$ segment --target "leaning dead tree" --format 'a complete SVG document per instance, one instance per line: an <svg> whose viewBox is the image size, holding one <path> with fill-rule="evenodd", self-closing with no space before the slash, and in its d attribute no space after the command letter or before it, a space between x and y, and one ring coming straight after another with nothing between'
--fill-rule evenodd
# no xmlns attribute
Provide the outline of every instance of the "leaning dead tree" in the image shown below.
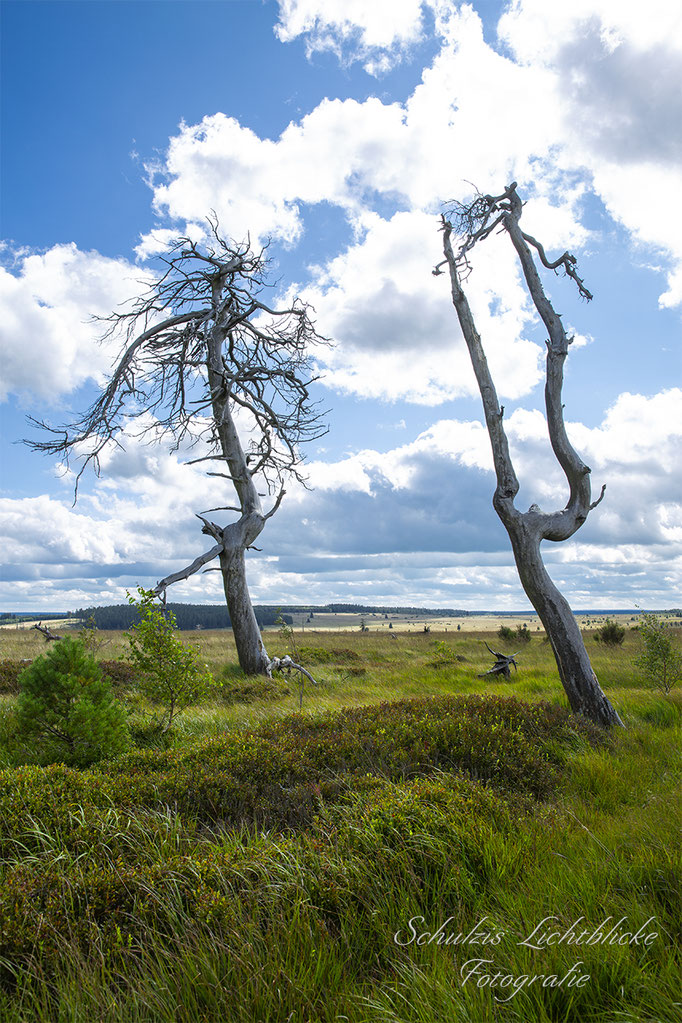
<svg viewBox="0 0 682 1023"><path fill-rule="evenodd" d="M576 271L576 258L567 252L550 262L541 243L521 228L522 204L515 181L499 196L479 195L467 205L454 202L442 217L444 260L436 267L434 274L447 264L450 275L452 298L478 383L491 444L497 483L492 504L508 532L522 586L537 612L552 646L563 686L572 710L606 727L623 723L599 686L571 607L552 581L544 565L540 547L543 540L558 542L568 539L580 528L593 508L602 500L605 487L596 501L591 500L590 470L570 443L565 427L562 402L563 368L571 339L567 334L544 289L534 258L534 251L544 268L570 276L585 300L593 298ZM516 251L531 299L547 331L545 407L551 446L568 482L569 496L565 509L544 513L535 503L524 513L513 504L520 487L511 460L503 421L504 407L500 405L471 309L462 285L471 271L469 256L473 248L496 231L506 232ZM453 246L453 233L458 240L456 250Z"/></svg>
<svg viewBox="0 0 682 1023"><path fill-rule="evenodd" d="M167 587L189 577L217 558L241 667L248 674L270 674L273 669L297 667L288 659L271 659L265 649L248 590L244 558L282 502L288 478L303 482L299 444L322 436L327 431L317 404L311 401L310 347L325 341L315 330L306 305L297 299L285 308L272 308L263 298L267 282L265 252L254 253L249 246L229 243L219 234L217 218L211 217L209 241L203 245L181 237L162 261L163 273L128 310L108 316L105 338L123 337L122 348L111 375L100 396L77 421L58 431L34 419L34 424L51 433L51 439L28 442L33 449L61 457L67 464L70 456L80 460L76 484L89 464L99 475L101 454L112 445L122 446L121 425L139 424L138 436L151 435L154 440L171 439L175 449L182 445L201 449L202 453L185 464L206 463L208 475L223 480L229 493L226 503L199 513L203 533L212 538L213 546L184 568L162 579L154 589L164 602ZM213 512L235 512L236 518L224 525L205 517ZM270 496L270 508L265 512L261 497Z"/></svg>

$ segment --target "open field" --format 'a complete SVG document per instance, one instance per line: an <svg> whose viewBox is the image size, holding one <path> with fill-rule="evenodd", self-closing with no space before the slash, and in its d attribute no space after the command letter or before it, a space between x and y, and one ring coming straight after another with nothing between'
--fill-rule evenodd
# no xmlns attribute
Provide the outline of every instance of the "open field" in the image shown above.
<svg viewBox="0 0 682 1023"><path fill-rule="evenodd" d="M362 624L371 632L397 631L420 632L426 627L434 632L495 632L503 625L513 628L525 624L531 632L544 632L538 616L532 613L474 614L463 617L454 617L389 613L364 613L328 614L316 612L311 620L304 613L292 615L296 632L306 633L333 630L349 630L360 629ZM615 613L597 612L590 614L575 614L581 629L595 629L604 624L608 618L626 627L635 626L639 618L637 613L628 611ZM682 625L682 616L665 613L660 617L672 624ZM266 632L277 631L277 626L266 627Z"/></svg>
<svg viewBox="0 0 682 1023"><path fill-rule="evenodd" d="M629 630L622 647L608 648L586 639L600 681L628 728L608 737L568 715L549 646L538 635L520 649L518 674L508 683L475 677L492 663L484 644L491 632L459 632L320 631L266 636L271 654L292 653L311 669L319 685L306 685L301 716L296 680L248 679L237 669L230 631L190 633L221 685L204 704L183 713L172 733L161 737L149 724L150 709L123 688L137 749L88 770L16 765L32 758L13 737L13 695L0 701L0 884L0 1020L4 1023L409 1023L681 1023L682 881L682 691L666 697L644 686L632 662L642 640ZM0 634L0 661L34 657L48 647L36 632L14 631ZM122 633L100 633L97 657L112 662L126 652Z"/></svg>
<svg viewBox="0 0 682 1023"><path fill-rule="evenodd" d="M525 624L531 632L544 632L537 615L529 613L479 614L474 613L464 617L455 617L390 613L331 613L315 612L312 618L306 612L292 614L295 632L302 635L318 632L360 630L362 624L369 632L422 632L426 626L432 632L464 632L468 633L495 632L503 625L513 629ZM635 611L607 613L595 612L591 614L577 613L576 617L582 629L588 630L598 628L608 619L614 620L626 628L636 626L639 616ZM78 629L84 624L76 618L44 621L52 631ZM11 631L31 630L42 619L37 618L13 624L0 625L0 630ZM672 625L682 626L682 616L664 612L660 617ZM277 633L279 626L266 626L264 632Z"/></svg>
<svg viewBox="0 0 682 1023"><path fill-rule="evenodd" d="M13 630L15 631L28 629L32 629L35 624L41 623L49 627L54 631L60 628L70 628L80 624L79 620L75 620L70 618L59 619L33 618L12 623L7 623L0 625L0 630Z"/></svg>

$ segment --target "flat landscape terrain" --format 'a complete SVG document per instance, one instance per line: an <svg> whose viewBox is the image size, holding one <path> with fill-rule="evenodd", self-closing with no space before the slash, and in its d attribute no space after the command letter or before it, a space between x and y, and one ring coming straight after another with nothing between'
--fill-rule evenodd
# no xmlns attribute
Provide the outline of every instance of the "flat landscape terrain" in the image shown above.
<svg viewBox="0 0 682 1023"><path fill-rule="evenodd" d="M421 632L426 626L432 632L464 632L468 633L495 632L503 625L514 629L525 624L531 632L544 632L537 615L529 613L475 613L460 617L405 614L400 612L346 613L331 613L315 612L312 617L306 612L296 612L291 615L296 635L325 631L354 631L364 625L369 632ZM575 617L583 630L593 630L602 626L608 618L627 628L637 624L640 615L631 611L613 612L596 611L592 613L577 613ZM13 631L32 629L34 625L41 622L55 632L66 629L79 628L85 623L72 619L58 619L50 620L34 618L14 624L0 624L0 630ZM682 626L682 616L663 611L661 618L671 625ZM277 632L279 627L274 625L265 627L264 631L270 633Z"/></svg>
<svg viewBox="0 0 682 1023"><path fill-rule="evenodd" d="M491 666L491 631L456 630L423 632L416 620L390 630L369 618L370 632L353 628L276 630L265 637L270 654L292 654L317 680L300 689L296 676L247 677L238 669L230 630L185 633L214 673L215 686L203 702L184 711L165 735L154 725L157 710L137 692L122 633L94 633L91 644L128 712L131 746L125 754L80 770L49 762L17 737L15 713L19 664L49 649L36 630L5 630L0 635L0 1021L8 1023L436 1023L681 1023L682 691L664 695L646 682L633 662L643 641L630 627L621 646L608 647L585 634L596 675L628 727L609 735L568 713L549 644L531 630L531 642L493 645L521 652L511 682L477 677Z"/></svg>

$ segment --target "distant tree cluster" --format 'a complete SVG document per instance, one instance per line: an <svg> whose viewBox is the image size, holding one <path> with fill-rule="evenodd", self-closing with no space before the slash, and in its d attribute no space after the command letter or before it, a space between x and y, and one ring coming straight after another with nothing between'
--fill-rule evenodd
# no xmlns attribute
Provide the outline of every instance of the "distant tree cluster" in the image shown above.
<svg viewBox="0 0 682 1023"><path fill-rule="evenodd" d="M339 614L344 613L367 614L405 614L417 616L460 617L468 616L471 612L451 609L429 609L414 607L371 606L359 604L334 604L309 606L255 605L254 610L260 628L280 624L280 618L288 625L293 624L293 615L307 615L312 620L315 614ZM230 617L225 605L203 605L168 602L167 607L174 614L179 630L204 629L222 629L231 627ZM127 630L137 621L134 609L125 604L111 606L82 608L75 612L75 617L86 621L92 618L96 628L104 630Z"/></svg>
<svg viewBox="0 0 682 1023"><path fill-rule="evenodd" d="M464 610L452 609L441 609L413 607L379 606L372 606L348 603L333 603L313 610L331 613L388 614L405 614L421 616L460 617L468 616L472 613Z"/></svg>
<svg viewBox="0 0 682 1023"><path fill-rule="evenodd" d="M173 614L180 630L205 629L224 629L232 627L226 605L205 605L168 603L167 607ZM126 630L132 627L138 620L136 609L127 604L104 607L93 607L77 610L76 617L86 621L92 619L96 628L103 630ZM277 624L279 610L275 608L255 606L254 610L260 627ZM283 615L289 625L292 621L291 615Z"/></svg>

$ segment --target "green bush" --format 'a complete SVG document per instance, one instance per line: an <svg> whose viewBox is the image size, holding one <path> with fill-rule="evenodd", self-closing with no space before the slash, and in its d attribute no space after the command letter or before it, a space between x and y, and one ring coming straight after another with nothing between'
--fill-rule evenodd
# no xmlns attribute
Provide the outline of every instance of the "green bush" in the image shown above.
<svg viewBox="0 0 682 1023"><path fill-rule="evenodd" d="M17 694L19 691L19 678L21 674L26 668L29 662L25 662L8 659L0 660L0 694Z"/></svg>
<svg viewBox="0 0 682 1023"><path fill-rule="evenodd" d="M204 698L214 683L208 667L200 662L200 656L196 648L183 643L178 636L174 614L160 607L154 592L138 588L139 599L128 593L128 602L135 606L140 616L140 621L126 634L129 644L131 657L138 674L137 684L140 690L151 702L162 706L165 710L159 726L163 732L168 731L176 714Z"/></svg>
<svg viewBox="0 0 682 1023"><path fill-rule="evenodd" d="M527 643L531 641L532 637L531 633L528 628L526 624L523 624L518 626L514 634L515 638L523 643Z"/></svg>
<svg viewBox="0 0 682 1023"><path fill-rule="evenodd" d="M249 703L261 700L273 700L289 695L292 689L281 679L268 678L263 676L247 677L231 679L228 672L228 680L223 682L220 697L227 704L241 703Z"/></svg>
<svg viewBox="0 0 682 1023"><path fill-rule="evenodd" d="M369 774L397 780L441 771L466 776L506 791L525 792L544 799L552 793L569 750L588 741L604 741L601 730L553 705L493 697L443 697L395 702L327 714L314 720L296 714L255 731L221 736L180 749L136 750L92 770L86 783L82 774L64 768L7 770L0 773L0 855L6 854L11 835L23 834L33 822L45 821L52 829L73 804L158 810L164 807L207 825L274 827L278 829L306 826L321 801L336 801L357 778Z"/></svg>
<svg viewBox="0 0 682 1023"><path fill-rule="evenodd" d="M74 766L83 767L123 751L130 741L124 708L114 698L109 680L103 678L100 668L77 639L67 637L51 645L47 653L34 660L19 676L20 692L17 704L17 725L19 736L37 752L43 762L61 761Z"/></svg>
<svg viewBox="0 0 682 1023"><path fill-rule="evenodd" d="M616 622L607 619L604 625L594 633L594 638L596 642L601 642L609 646L613 646L622 645L625 637L626 629Z"/></svg>
<svg viewBox="0 0 682 1023"><path fill-rule="evenodd" d="M644 652L633 662L642 672L647 682L655 687L660 689L667 695L682 678L682 655L674 644L672 635L665 628L658 617L652 613L643 613L639 631L644 641Z"/></svg>
<svg viewBox="0 0 682 1023"><path fill-rule="evenodd" d="M516 639L516 632L511 628L507 626L501 626L497 632L498 638L510 642Z"/></svg>
<svg viewBox="0 0 682 1023"><path fill-rule="evenodd" d="M100 660L99 664L102 671L106 676L110 678L115 688L128 689L132 688L136 685L137 673L134 665L127 661L115 660Z"/></svg>

